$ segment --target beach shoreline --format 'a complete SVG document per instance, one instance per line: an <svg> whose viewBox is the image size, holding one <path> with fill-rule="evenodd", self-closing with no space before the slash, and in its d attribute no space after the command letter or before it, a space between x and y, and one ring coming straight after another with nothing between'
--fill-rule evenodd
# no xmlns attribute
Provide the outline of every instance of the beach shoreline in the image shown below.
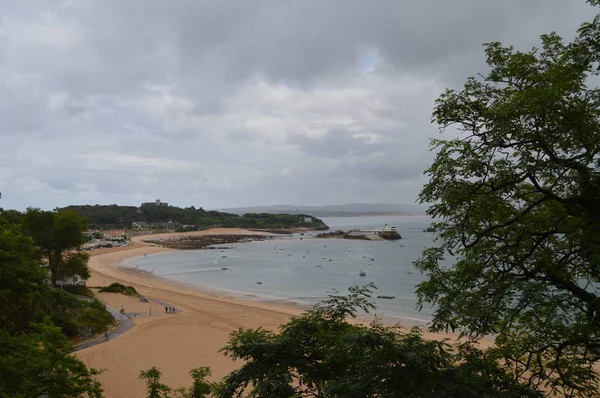
<svg viewBox="0 0 600 398"><path fill-rule="evenodd" d="M143 303L121 294L105 293L99 295L99 299L113 308L124 308L125 312L145 313L152 316L142 316L131 319L136 326L116 339L77 352L76 356L89 366L105 370L99 377L108 397L120 397L143 396L145 385L138 378L139 371L156 365L163 374L162 382L174 387L190 384L189 370L199 366L211 366L214 381L220 379L239 366L218 352L227 342L230 333L241 328L262 328L274 331L293 316L300 315L306 308L276 301L252 300L207 292L196 286L154 276L131 267L122 267L125 261L134 257L152 255L179 250L150 245L142 241L150 237L154 240L189 235L259 234L264 232L222 228L209 230L172 234L149 235L133 237L129 246L95 250L91 252L89 267L92 275L87 284L92 287L105 286L115 282L133 286L145 297L174 306L178 311L174 314L166 314L164 307L154 304ZM424 333L425 338L455 338L450 335Z"/></svg>

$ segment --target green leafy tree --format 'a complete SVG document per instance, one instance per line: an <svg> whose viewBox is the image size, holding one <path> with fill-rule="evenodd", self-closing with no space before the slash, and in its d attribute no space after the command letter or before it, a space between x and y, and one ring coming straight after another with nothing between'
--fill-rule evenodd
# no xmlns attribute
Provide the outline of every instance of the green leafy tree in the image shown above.
<svg viewBox="0 0 600 398"><path fill-rule="evenodd" d="M45 324L33 324L33 332L15 335L11 335L4 330L0 329L0 396L21 397L83 397L98 398L102 397L102 387L95 377L99 372L94 369L89 369L73 355L68 355L73 346L58 327Z"/></svg>
<svg viewBox="0 0 600 398"><path fill-rule="evenodd" d="M192 386L188 388L182 387L176 390L177 396L183 398L207 398L212 396L211 394L218 389L218 384L207 381L205 377L211 376L211 371L209 367L201 367L195 368L190 371L190 375L193 381Z"/></svg>
<svg viewBox="0 0 600 398"><path fill-rule="evenodd" d="M72 306L64 305L56 306L53 293L63 296L67 295L74 299L78 307L92 308L92 306L56 289L51 289L46 282L46 273L39 265L32 239L23 235L20 226L8 223L0 217L0 397L36 397L40 396L63 397L101 397L102 390L95 377L98 372L93 369L88 369L81 361L69 354L72 349L70 342L61 328L54 325L51 320L56 316L52 311L61 306L65 319L75 316L88 316L98 322L99 309L106 313L103 307L97 308L93 315L86 312L82 315Z"/></svg>
<svg viewBox="0 0 600 398"><path fill-rule="evenodd" d="M161 372L157 367L153 367L149 369L144 371L140 371L138 378L142 380L145 380L147 388L147 398L169 398L172 389L168 386L160 382Z"/></svg>
<svg viewBox="0 0 600 398"><path fill-rule="evenodd" d="M536 397L537 393L517 383L499 367L495 361L469 343L462 344L455 350L444 341L425 341L417 329L407 332L395 327L387 327L375 322L368 326L348 323L345 319L356 316L358 310L368 311L374 308L369 299L372 285L364 287L353 287L347 296L334 295L282 326L280 332L276 333L262 329L239 330L233 333L222 351L234 360L243 360L242 366L223 379L222 386L216 390L216 396L224 398L245 396L282 398L319 397L359 398L376 397Z"/></svg>
<svg viewBox="0 0 600 398"><path fill-rule="evenodd" d="M593 84L598 70L600 34L597 17L594 22L583 26L580 36L573 42L565 44L555 33L541 36L541 47L523 53L497 43L488 43L485 50L490 71L487 75L468 79L462 90L447 90L436 102L433 118L443 131L449 130L450 138L433 140L433 146L437 151L433 165L427 170L430 180L420 194L421 202L432 204L427 213L441 221L435 224L439 246L426 250L416 264L428 277L417 290L421 305L435 303L432 331L460 330L462 334L476 339L486 335L495 335L496 346L490 353L499 358L516 379L532 387L567 396L598 397L598 380L592 366L600 359L600 92Z"/></svg>
<svg viewBox="0 0 600 398"><path fill-rule="evenodd" d="M61 210L57 212L45 211L35 208L29 208L25 214L22 221L24 232L33 238L41 258L47 261L51 277L52 286L56 286L58 278L78 274L84 277L88 277L87 264L87 254L81 253L73 253L74 249L79 249L85 241L82 233L88 227L86 218L70 210Z"/></svg>
<svg viewBox="0 0 600 398"><path fill-rule="evenodd" d="M38 308L40 302L44 296L46 274L40 267L35 258L35 252L32 239L23 235L18 225L10 225L0 217L0 328L10 333L16 333L24 331L32 321L39 319L41 312Z"/></svg>
<svg viewBox="0 0 600 398"><path fill-rule="evenodd" d="M0 208L0 217L4 218L8 223L15 224L21 224L23 213L20 212L16 210L5 210L2 208Z"/></svg>

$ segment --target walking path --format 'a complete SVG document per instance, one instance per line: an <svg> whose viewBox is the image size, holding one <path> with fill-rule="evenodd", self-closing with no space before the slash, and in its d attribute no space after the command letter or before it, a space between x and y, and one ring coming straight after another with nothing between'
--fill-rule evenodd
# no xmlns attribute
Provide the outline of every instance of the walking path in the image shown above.
<svg viewBox="0 0 600 398"><path fill-rule="evenodd" d="M133 328L134 324L130 318L145 317L150 315L147 313L127 313L123 314L111 307L105 304L106 309L113 317L117 322L118 326L110 332L108 332L109 340L113 339ZM102 335L90 340L76 345L73 352L99 344L107 341L106 336ZM174 308L176 313L178 311L176 307L164 301L156 299L149 299L149 300L157 303L164 307ZM85 296L77 296L81 299L90 301L91 299Z"/></svg>
<svg viewBox="0 0 600 398"><path fill-rule="evenodd" d="M119 336L132 328L133 328L134 324L129 318L122 314L118 311L107 305L105 305L106 309L114 318L117 321L118 325L116 328L109 332L108 331L109 341ZM72 352L78 351L82 349L94 346L98 344L103 343L107 341L104 335L102 335L94 339L77 345Z"/></svg>

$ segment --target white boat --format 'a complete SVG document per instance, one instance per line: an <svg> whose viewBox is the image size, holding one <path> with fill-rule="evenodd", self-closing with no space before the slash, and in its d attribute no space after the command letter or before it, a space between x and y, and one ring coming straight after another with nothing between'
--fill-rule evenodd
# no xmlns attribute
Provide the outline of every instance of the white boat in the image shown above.
<svg viewBox="0 0 600 398"><path fill-rule="evenodd" d="M366 272L364 270L360 270L359 273L360 276L366 276Z"/></svg>

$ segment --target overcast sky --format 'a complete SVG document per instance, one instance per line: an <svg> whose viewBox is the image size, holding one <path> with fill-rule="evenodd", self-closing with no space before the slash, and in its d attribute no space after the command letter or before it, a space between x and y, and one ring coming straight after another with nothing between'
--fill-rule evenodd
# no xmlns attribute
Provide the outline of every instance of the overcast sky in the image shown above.
<svg viewBox="0 0 600 398"><path fill-rule="evenodd" d="M434 99L447 87L459 87L469 76L485 70L482 42L499 41L525 50L539 42L539 35L553 30L570 39L581 22L592 19L597 11L582 0L202 0L191 1L73 0L3 0L0 15L0 207L23 209L28 206L50 208L72 204L134 204L159 198L175 205L211 208L279 204L315 205L354 202L413 203L425 179L423 172L432 161L428 140L439 132L429 121Z"/></svg>

